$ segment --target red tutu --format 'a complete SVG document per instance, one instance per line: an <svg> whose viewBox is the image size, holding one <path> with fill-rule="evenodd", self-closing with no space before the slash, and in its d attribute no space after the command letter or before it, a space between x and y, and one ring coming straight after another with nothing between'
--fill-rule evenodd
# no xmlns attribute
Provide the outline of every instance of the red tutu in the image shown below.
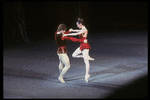
<svg viewBox="0 0 150 100"><path fill-rule="evenodd" d="M80 50L82 51L84 49L91 49L91 46L87 43L81 43L80 46Z"/></svg>
<svg viewBox="0 0 150 100"><path fill-rule="evenodd" d="M91 49L91 45L90 47L89 43L80 43L80 50L82 51L84 49ZM83 40L87 38L85 37L84 37L81 35L79 36L81 40L82 38Z"/></svg>

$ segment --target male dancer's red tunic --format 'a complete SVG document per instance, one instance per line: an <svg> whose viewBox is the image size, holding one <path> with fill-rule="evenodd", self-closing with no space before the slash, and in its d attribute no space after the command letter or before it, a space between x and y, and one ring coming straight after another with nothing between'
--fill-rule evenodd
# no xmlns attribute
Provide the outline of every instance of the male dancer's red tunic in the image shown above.
<svg viewBox="0 0 150 100"><path fill-rule="evenodd" d="M61 54L62 53L67 53L66 44L66 40L69 40L75 42L81 42L81 43L85 40L83 39L78 39L73 37L69 37L67 36L63 37L62 34L57 34L57 30L55 33L55 37L54 35L55 39L56 42L58 47L57 52L57 53ZM67 34L71 32L69 31L68 31L63 34Z"/></svg>

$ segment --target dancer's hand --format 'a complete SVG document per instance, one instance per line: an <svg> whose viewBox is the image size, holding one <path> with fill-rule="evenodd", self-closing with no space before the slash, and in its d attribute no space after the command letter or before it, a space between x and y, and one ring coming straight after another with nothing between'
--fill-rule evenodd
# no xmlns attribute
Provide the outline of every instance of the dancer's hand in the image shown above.
<svg viewBox="0 0 150 100"><path fill-rule="evenodd" d="M67 34L63 34L63 37L67 36Z"/></svg>
<svg viewBox="0 0 150 100"><path fill-rule="evenodd" d="M85 38L84 43L87 43L89 41L86 39Z"/></svg>
<svg viewBox="0 0 150 100"><path fill-rule="evenodd" d="M70 33L73 29L71 28L69 29Z"/></svg>

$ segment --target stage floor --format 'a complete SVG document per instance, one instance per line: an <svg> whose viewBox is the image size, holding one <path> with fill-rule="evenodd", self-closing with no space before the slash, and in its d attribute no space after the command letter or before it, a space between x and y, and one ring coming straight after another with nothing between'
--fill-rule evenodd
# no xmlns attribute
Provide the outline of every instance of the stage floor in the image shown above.
<svg viewBox="0 0 150 100"><path fill-rule="evenodd" d="M56 53L57 48L55 42L51 40L40 41L35 43L31 43L27 45L21 46L8 47L3 49L3 99L10 98L104 98L118 89L123 86L133 82L135 80L148 74L148 39L147 32L139 32L140 35L138 35L138 32L130 32L131 35L125 33L112 35L110 36L105 35L97 36L96 35L92 36L95 33L91 33L89 38L89 42L92 48L90 51L90 56L96 59L94 61L90 61L90 74L91 76L87 84L84 79L85 73L85 67L83 59L72 58L71 56L74 51L79 45L79 43L67 42L68 55L70 59L71 66L67 73L65 74L64 79L67 83L63 84L57 79L59 75L58 65L59 63L58 57Z"/></svg>

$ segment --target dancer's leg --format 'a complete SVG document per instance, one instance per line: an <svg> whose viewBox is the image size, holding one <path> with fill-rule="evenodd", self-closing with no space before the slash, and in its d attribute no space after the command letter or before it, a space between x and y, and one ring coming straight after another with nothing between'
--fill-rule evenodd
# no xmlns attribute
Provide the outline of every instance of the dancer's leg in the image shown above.
<svg viewBox="0 0 150 100"><path fill-rule="evenodd" d="M86 72L85 77L86 82L88 82L88 78L90 77L89 72L90 67L89 60L89 54L88 56L89 52L89 49L84 49L82 52L85 64L86 68Z"/></svg>
<svg viewBox="0 0 150 100"><path fill-rule="evenodd" d="M61 73L63 68L63 64L61 60L62 59L59 59L60 63L59 61L59 72Z"/></svg>
<svg viewBox="0 0 150 100"><path fill-rule="evenodd" d="M95 59L90 57L89 54L89 50L88 48L88 52L87 56L88 54L88 59L91 60L95 60Z"/></svg>
<svg viewBox="0 0 150 100"><path fill-rule="evenodd" d="M89 49L84 49L82 52L84 59L84 60L86 67L86 74L89 74L89 70L90 66L88 56Z"/></svg>
<svg viewBox="0 0 150 100"><path fill-rule="evenodd" d="M60 75L63 77L66 72L67 72L70 67L70 63L69 58L67 54L64 54L61 60L62 60L62 61L65 66L62 70L62 71Z"/></svg>
<svg viewBox="0 0 150 100"><path fill-rule="evenodd" d="M59 69L60 74L63 68L63 64L61 60L62 55L57 53L57 54L59 58L59 65L58 67Z"/></svg>
<svg viewBox="0 0 150 100"><path fill-rule="evenodd" d="M82 50L81 52L80 47L79 47L73 52L72 57L77 58L83 58L83 55L78 55L82 53ZM88 53L88 59L90 60L94 60L94 58L91 58L89 55L89 51Z"/></svg>
<svg viewBox="0 0 150 100"><path fill-rule="evenodd" d="M65 83L65 80L64 82L63 77L70 67L70 62L67 54L58 54L62 57L60 57L62 62L65 66L62 70L58 79L63 83Z"/></svg>
<svg viewBox="0 0 150 100"><path fill-rule="evenodd" d="M90 57L89 55L88 58L89 60L93 60L94 62L95 59Z"/></svg>
<svg viewBox="0 0 150 100"><path fill-rule="evenodd" d="M79 47L73 52L72 57L77 58L83 58L83 55L78 55L82 53L80 49L80 47Z"/></svg>

